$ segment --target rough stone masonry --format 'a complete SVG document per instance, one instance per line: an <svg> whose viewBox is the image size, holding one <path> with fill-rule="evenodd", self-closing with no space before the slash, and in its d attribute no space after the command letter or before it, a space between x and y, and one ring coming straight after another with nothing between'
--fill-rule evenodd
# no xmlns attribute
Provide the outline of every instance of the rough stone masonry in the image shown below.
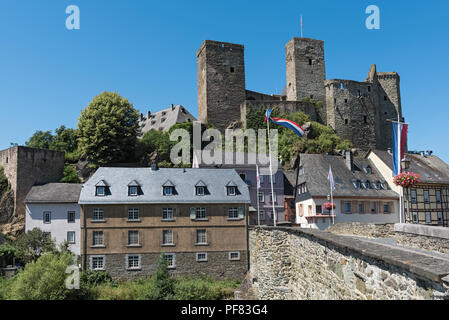
<svg viewBox="0 0 449 320"><path fill-rule="evenodd" d="M449 299L449 261L398 248L392 248L350 237L345 237L318 230L282 227L256 227L249 230L250 262L250 272L249 276L253 291L258 299L364 299L388 300L398 299L402 300L419 299Z"/></svg>

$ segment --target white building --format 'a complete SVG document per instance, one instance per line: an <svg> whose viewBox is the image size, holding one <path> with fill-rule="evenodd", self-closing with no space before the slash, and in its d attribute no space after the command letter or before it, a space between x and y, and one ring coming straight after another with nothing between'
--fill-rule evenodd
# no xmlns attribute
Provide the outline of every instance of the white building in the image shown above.
<svg viewBox="0 0 449 320"><path fill-rule="evenodd" d="M80 255L80 207L78 203L80 193L82 188L82 184L50 183L39 186L33 186L25 199L26 213L25 232L37 228L38 228L49 235L58 245L62 243L66 240L69 242L69 249L77 255Z"/></svg>
<svg viewBox="0 0 449 320"><path fill-rule="evenodd" d="M302 227L324 229L334 223L340 223L353 222L382 224L399 222L399 194L392 190L373 164L369 159L354 158L348 151L344 156L340 156L313 154L301 154L300 172L298 182L298 193L296 199L296 223ZM324 208L324 203L330 202L330 187L328 176L330 166L332 169L335 185L333 192L333 203L335 207L333 214Z"/></svg>

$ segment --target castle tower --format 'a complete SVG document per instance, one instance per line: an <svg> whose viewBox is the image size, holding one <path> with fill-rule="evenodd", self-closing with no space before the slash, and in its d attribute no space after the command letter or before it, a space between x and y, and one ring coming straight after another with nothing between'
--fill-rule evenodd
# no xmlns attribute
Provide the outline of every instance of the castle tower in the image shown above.
<svg viewBox="0 0 449 320"><path fill-rule="evenodd" d="M231 122L240 120L240 104L244 102L246 97L245 86L244 45L206 40L200 47L197 53L198 81L198 118L203 123L209 122L219 129L223 131Z"/></svg>
<svg viewBox="0 0 449 320"><path fill-rule="evenodd" d="M294 38L286 44L286 56L287 100L292 101L299 101L304 98L308 98L323 102L325 106L325 92L324 85L325 77L324 41L320 40L304 38Z"/></svg>

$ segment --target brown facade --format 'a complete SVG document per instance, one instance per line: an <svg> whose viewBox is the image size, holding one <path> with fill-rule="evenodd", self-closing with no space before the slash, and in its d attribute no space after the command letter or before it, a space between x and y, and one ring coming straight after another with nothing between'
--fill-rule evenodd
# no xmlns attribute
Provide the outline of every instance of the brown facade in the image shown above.
<svg viewBox="0 0 449 320"><path fill-rule="evenodd" d="M411 223L445 226L449 228L449 185L445 184L418 184L415 188L404 188L404 196L406 222Z"/></svg>
<svg viewBox="0 0 449 320"><path fill-rule="evenodd" d="M84 269L90 268L89 258L94 255L104 255L106 260L105 268L113 277L122 278L151 274L155 267L156 261L160 253L176 253L176 267L172 269L172 273L185 275L204 274L216 278L242 278L247 269L247 220L248 204L152 204L130 205L126 204L108 205L81 205L81 232L82 236L81 249ZM130 271L127 267L127 255L139 255L141 259L140 268ZM190 213L193 208L206 208L206 220L191 220ZM243 219L228 219L228 208L240 208L244 208L245 215ZM103 231L103 245L95 246L93 237L94 231ZM103 209L104 221L99 222L93 221L93 215L94 209ZM135 221L128 220L128 209L139 209L139 220ZM197 230L206 230L206 243L197 244ZM163 208L173 208L173 220L163 220ZM138 231L138 244L130 245L129 231ZM163 244L163 231L171 231L173 241L169 244ZM207 253L207 261L196 261L196 253ZM240 257L237 261L228 259L230 252L239 252Z"/></svg>

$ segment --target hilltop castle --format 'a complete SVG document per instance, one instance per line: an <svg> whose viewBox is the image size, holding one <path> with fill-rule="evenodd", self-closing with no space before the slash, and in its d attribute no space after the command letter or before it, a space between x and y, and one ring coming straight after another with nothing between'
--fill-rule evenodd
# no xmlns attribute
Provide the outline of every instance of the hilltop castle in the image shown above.
<svg viewBox="0 0 449 320"><path fill-rule="evenodd" d="M331 127L344 139L350 140L355 147L363 150L374 149L386 149L391 147L391 124L388 119L402 118L400 91L400 76L395 72L377 72L376 66L372 65L367 78L364 82L350 80L332 79L326 80L324 50L324 41L306 38L294 38L286 44L286 87L282 95L272 95L246 90L245 81L244 45L205 40L197 52L198 76L198 116L201 123L208 121L221 130L238 125L246 126L246 114L255 109L279 108L281 112L291 113L300 110L311 116L311 120L320 122Z"/></svg>

